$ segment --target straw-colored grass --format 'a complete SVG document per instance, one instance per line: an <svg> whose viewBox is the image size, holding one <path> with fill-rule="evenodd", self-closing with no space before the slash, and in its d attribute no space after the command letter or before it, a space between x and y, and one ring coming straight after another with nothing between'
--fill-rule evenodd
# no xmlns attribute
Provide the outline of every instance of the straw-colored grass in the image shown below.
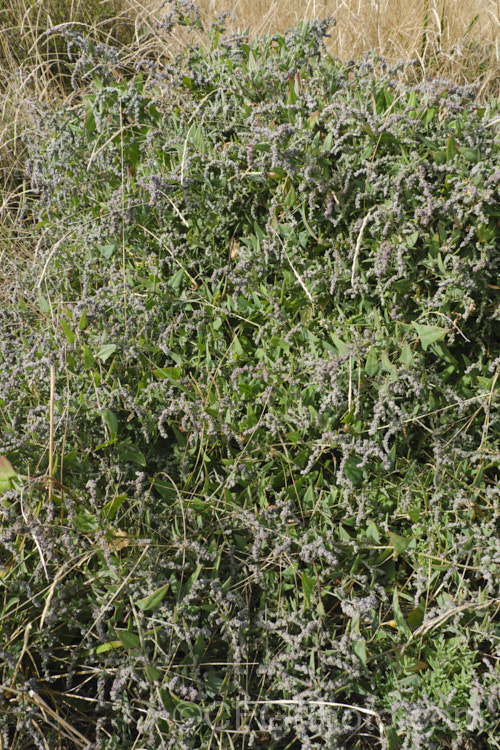
<svg viewBox="0 0 500 750"><path fill-rule="evenodd" d="M70 83L70 70L65 63L65 43L60 35L48 33L53 26L62 29L72 22L82 35L114 45L118 44L129 53L131 60L148 52L157 55L174 55L189 40L205 44L204 34L176 26L169 37L162 31L160 21L171 5L161 0L0 0L0 187L0 233L3 238L0 249L0 280L5 271L5 242L10 249L19 230L20 209L27 186L24 177L24 151L20 133L29 121L29 109L35 101L49 106L73 95ZM429 77L439 75L462 83L474 81L480 85L480 96L498 95L500 91L500 0L199 0L198 5L203 26L206 30L217 16L228 10L226 24L229 31L249 29L250 37L283 31L306 19L331 16L336 22L328 41L328 50L335 56L345 60L359 57L370 49L389 59L417 59L419 74ZM14 255L24 256L26 239L23 240Z"/></svg>
<svg viewBox="0 0 500 750"><path fill-rule="evenodd" d="M333 17L336 22L328 44L329 51L336 57L345 60L358 58L371 49L389 59L419 59L423 75L440 75L462 82L474 80L481 82L484 92L497 91L500 68L500 0L270 0L201 0L198 4L203 23L206 28L219 13L228 12L227 27L234 31L248 28L252 37L286 30L304 19ZM160 0L127 0L127 6L138 21L148 19L150 23L162 13ZM171 42L182 44L188 37L182 30L175 33Z"/></svg>

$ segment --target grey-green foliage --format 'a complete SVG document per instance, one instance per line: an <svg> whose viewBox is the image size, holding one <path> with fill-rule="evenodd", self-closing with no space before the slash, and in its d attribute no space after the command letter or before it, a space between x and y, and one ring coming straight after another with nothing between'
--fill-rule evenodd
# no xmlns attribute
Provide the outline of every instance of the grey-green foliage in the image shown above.
<svg viewBox="0 0 500 750"><path fill-rule="evenodd" d="M4 496L2 538L10 573L4 580L16 617L2 622L7 650L4 681L14 678L13 664L22 642L18 623L30 620L44 672L29 678L52 691L98 696L88 737L100 747L210 747L219 735L236 747L360 747L362 733L385 734L392 747L428 748L475 733L493 748L498 697L498 480L497 354L499 239L497 102L478 103L473 89L438 80L405 85L401 68L373 58L341 65L323 51L327 22L304 24L288 33L250 43L244 35L228 38L214 28L209 51L191 48L173 66L160 69L147 60L134 78L116 81L106 60L83 58L77 70L96 79L80 106L43 115L29 144L34 214L43 237L35 267L27 273L2 317L0 407L3 451L21 476L41 474L47 466L49 365L56 365L54 506L47 506L44 487L20 477ZM356 732L343 711L324 701L355 705L378 714L359 713ZM256 705L263 696L268 700L297 699L294 705ZM46 588L61 567L66 571L54 594ZM28 676L16 670L19 696L26 690ZM73 665L65 681L59 676L62 657ZM79 727L70 703L60 709Z"/></svg>

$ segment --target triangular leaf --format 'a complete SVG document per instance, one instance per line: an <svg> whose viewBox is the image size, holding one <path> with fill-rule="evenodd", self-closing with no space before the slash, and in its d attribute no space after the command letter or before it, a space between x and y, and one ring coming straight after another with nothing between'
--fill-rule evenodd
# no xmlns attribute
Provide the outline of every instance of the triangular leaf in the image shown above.
<svg viewBox="0 0 500 750"><path fill-rule="evenodd" d="M149 680L153 682L155 681L159 681L161 678L162 674L158 669L153 666L149 664L146 667L146 675L148 679Z"/></svg>
<svg viewBox="0 0 500 750"><path fill-rule="evenodd" d="M117 348L115 344L107 344L100 347L98 351L96 356L104 362L111 356L114 354Z"/></svg>
<svg viewBox="0 0 500 750"><path fill-rule="evenodd" d="M398 598L397 589L394 589L393 600L394 621L398 631L408 637L411 637L411 631L406 622L401 611Z"/></svg>
<svg viewBox="0 0 500 750"><path fill-rule="evenodd" d="M379 356L376 349L371 347L366 358L365 367L365 371L367 375L371 377L377 374L379 370Z"/></svg>
<svg viewBox="0 0 500 750"><path fill-rule="evenodd" d="M115 439L117 435L118 429L118 420L115 413L108 409L102 409L101 412L104 421L108 428L109 432L109 436L111 439Z"/></svg>
<svg viewBox="0 0 500 750"><path fill-rule="evenodd" d="M124 647L128 649L133 649L139 647L141 643L140 638L137 634L127 630L123 630L117 629L116 633Z"/></svg>
<svg viewBox="0 0 500 750"><path fill-rule="evenodd" d="M315 580L311 577L304 571L302 574L302 586L304 593L304 595L307 605L310 606L310 596L314 588Z"/></svg>
<svg viewBox="0 0 500 750"><path fill-rule="evenodd" d="M165 379L173 380L175 381L179 380L181 373L181 367L167 367L165 368L158 368L153 371L154 375L160 380Z"/></svg>
<svg viewBox="0 0 500 750"><path fill-rule="evenodd" d="M429 345L437 341L444 339L448 331L447 330L436 326L422 325L413 322L413 327L414 327L423 349L426 351Z"/></svg>
<svg viewBox="0 0 500 750"><path fill-rule="evenodd" d="M360 639L353 642L353 650L355 654L363 665L366 666L367 662L366 642L364 639Z"/></svg>
<svg viewBox="0 0 500 750"><path fill-rule="evenodd" d="M120 459L124 462L134 463L140 466L146 467L146 459L142 451L136 446L129 443L123 442L118 447Z"/></svg>
<svg viewBox="0 0 500 750"><path fill-rule="evenodd" d="M136 602L138 608L144 611L154 609L159 605L165 596L168 590L170 584L166 584L161 587L153 592L148 596Z"/></svg>
<svg viewBox="0 0 500 750"><path fill-rule="evenodd" d="M122 647L122 642L119 640L112 640L114 641L109 641L99 645L96 648L96 654L105 653Z"/></svg>
<svg viewBox="0 0 500 750"><path fill-rule="evenodd" d="M333 343L341 356L346 356L349 352L349 346L333 333L330 333L330 337Z"/></svg>
<svg viewBox="0 0 500 750"><path fill-rule="evenodd" d="M389 532L389 537L395 553L395 557L397 557L403 553L407 548L410 543L411 539L401 536L393 532Z"/></svg>
<svg viewBox="0 0 500 750"><path fill-rule="evenodd" d="M8 459L4 456L0 456L0 493L11 489L11 482L18 476L12 465Z"/></svg>

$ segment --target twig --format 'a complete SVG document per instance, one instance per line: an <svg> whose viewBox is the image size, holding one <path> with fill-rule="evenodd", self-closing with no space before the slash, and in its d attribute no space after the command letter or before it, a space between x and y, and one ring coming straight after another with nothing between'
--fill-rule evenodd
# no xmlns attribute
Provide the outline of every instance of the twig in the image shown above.
<svg viewBox="0 0 500 750"><path fill-rule="evenodd" d="M55 366L52 362L50 366L50 390L49 413L49 465L48 469L49 489L48 500L49 498L49 505L52 501L53 489L53 467L54 445L54 410L55 388Z"/></svg>
<svg viewBox="0 0 500 750"><path fill-rule="evenodd" d="M37 706L41 713L45 722L52 726L58 728L61 734L71 741L79 748L83 748L88 746L89 740L68 722L56 713L44 700L36 691L30 689L27 693L18 689L0 684L0 690L13 694L21 698L28 699ZM47 715L55 722L55 724L48 720Z"/></svg>
<svg viewBox="0 0 500 750"><path fill-rule="evenodd" d="M443 624L451 617L468 610L481 610L489 607L493 605L500 608L500 597L481 603L469 602L452 608L440 614L422 625L413 631L407 642L403 646L401 650L401 655L406 648L414 638L424 635L435 628Z"/></svg>
<svg viewBox="0 0 500 750"><path fill-rule="evenodd" d="M55 243L50 252L43 267L42 272L38 280L35 285L35 290L40 289L42 281L46 272L48 265L52 258L55 253L63 242L65 240L69 237L70 233L69 231Z"/></svg>
<svg viewBox="0 0 500 750"><path fill-rule="evenodd" d="M19 671L23 657L26 652L28 646L29 636L33 623L29 622L26 626L24 634L23 645L16 664L11 682L10 691L14 688L15 683L18 671Z"/></svg>
<svg viewBox="0 0 500 750"><path fill-rule="evenodd" d="M80 566L85 560L89 560L93 555L94 551L87 551L77 556L76 559L74 557L67 563L62 566L57 572L52 583L48 589L46 601L40 620L39 631L43 629L45 619L47 615L53 595L60 580L69 572L75 568Z"/></svg>
<svg viewBox="0 0 500 750"><path fill-rule="evenodd" d="M40 557L44 570L48 582L50 579L46 565L42 549L40 544L34 531L31 531L36 546L39 553ZM27 526L29 526L28 518L25 512L24 507L23 499L24 493L24 488L21 488L21 493L20 502L21 512L24 520Z"/></svg>
<svg viewBox="0 0 500 750"><path fill-rule="evenodd" d="M303 289L311 303L312 313L314 314L315 307L314 305L314 301L311 294L307 288L304 282L295 268L287 252L283 242L278 234L275 229L274 232L278 238L281 244L284 253L289 263L292 270L298 281L300 285Z"/></svg>
<svg viewBox="0 0 500 750"><path fill-rule="evenodd" d="M81 734L79 731L60 716L43 700L40 695L33 690L29 690L28 696L33 703L39 708L42 714L46 713L53 719L63 735L64 735L76 745L82 748L87 746L89 742L88 738Z"/></svg>
<svg viewBox="0 0 500 750"><path fill-rule="evenodd" d="M497 366L493 379L491 388L488 396L488 400L487 404L485 408L485 421L483 427L481 442L479 448L481 450L486 439L489 425L489 420L491 408L491 404L494 390L499 374L499 366Z"/></svg>
<svg viewBox="0 0 500 750"><path fill-rule="evenodd" d="M151 544L147 544L140 556L128 574L114 593L107 603L104 604L102 609L90 628L85 633L81 640L85 640L89 635L94 627L96 627L105 615L107 609L118 596L123 588L124 588L132 577L148 550Z"/></svg>
<svg viewBox="0 0 500 750"><path fill-rule="evenodd" d="M430 416L432 416L450 409L456 408L459 404L458 403L454 403L447 406L419 415L402 420L402 424L408 424L414 422L418 422L424 418ZM475 396L460 402L460 406L470 403L476 402L484 398L489 398L491 394L480 394L482 395ZM386 424L376 427L377 431L388 429L392 425ZM369 432L368 429L361 432L363 433Z"/></svg>
<svg viewBox="0 0 500 750"><path fill-rule="evenodd" d="M357 262L361 246L362 239L365 228L368 221L371 217L371 211L368 211L363 220L358 236L356 244L352 267L351 280L351 284L354 284L355 274Z"/></svg>

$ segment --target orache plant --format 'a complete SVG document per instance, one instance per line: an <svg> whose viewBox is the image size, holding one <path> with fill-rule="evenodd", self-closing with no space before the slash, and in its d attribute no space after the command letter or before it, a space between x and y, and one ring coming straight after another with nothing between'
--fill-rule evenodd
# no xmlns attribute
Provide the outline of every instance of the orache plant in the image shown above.
<svg viewBox="0 0 500 750"><path fill-rule="evenodd" d="M85 47L73 74L94 82L77 106L41 111L27 142L30 151L31 209L41 235L36 258L1 310L1 449L17 477L1 496L4 613L1 731L7 743L57 741L80 747L252 748L464 747L471 736L487 748L497 747L499 592L498 389L499 155L496 101L478 102L474 89L436 79L409 86L403 69L371 56L345 65L329 57L322 44L330 22L324 20L250 43L245 34L227 37L217 23L208 51L192 46L173 64L161 67L147 57L132 76L107 49Z"/></svg>

